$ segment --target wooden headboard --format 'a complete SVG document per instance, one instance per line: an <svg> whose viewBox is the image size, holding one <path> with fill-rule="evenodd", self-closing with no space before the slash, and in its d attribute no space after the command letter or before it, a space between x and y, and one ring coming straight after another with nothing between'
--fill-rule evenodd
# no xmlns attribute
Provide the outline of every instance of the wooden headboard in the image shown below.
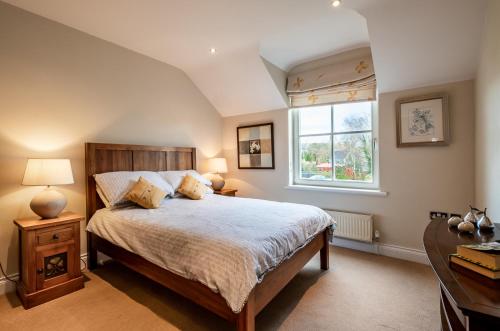
<svg viewBox="0 0 500 331"><path fill-rule="evenodd" d="M180 147L150 146L144 145L113 144L93 143L85 143L85 150L86 201L86 209L87 223L98 208L103 208L104 206L96 191L96 184L93 175L106 172L121 171L150 171L183 170L196 169L196 148Z"/></svg>

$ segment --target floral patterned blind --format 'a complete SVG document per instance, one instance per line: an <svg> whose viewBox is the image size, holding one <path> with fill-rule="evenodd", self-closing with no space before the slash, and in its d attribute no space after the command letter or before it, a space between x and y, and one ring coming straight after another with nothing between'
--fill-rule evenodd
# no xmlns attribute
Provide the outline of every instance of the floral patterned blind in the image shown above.
<svg viewBox="0 0 500 331"><path fill-rule="evenodd" d="M295 73L294 68L289 75L287 83L287 92L290 98L290 107L297 107L345 102L375 100L376 98L376 80L371 53L369 48L345 52L331 57L328 64Z"/></svg>

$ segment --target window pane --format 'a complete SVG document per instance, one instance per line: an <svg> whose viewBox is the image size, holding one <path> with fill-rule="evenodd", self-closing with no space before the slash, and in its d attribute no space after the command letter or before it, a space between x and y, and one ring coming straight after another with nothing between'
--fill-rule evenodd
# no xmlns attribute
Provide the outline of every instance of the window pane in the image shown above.
<svg viewBox="0 0 500 331"><path fill-rule="evenodd" d="M299 175L301 179L318 180L331 180L332 178L331 136L322 136L302 137L299 142L300 154L300 168Z"/></svg>
<svg viewBox="0 0 500 331"><path fill-rule="evenodd" d="M356 133L354 134L342 134L334 136L334 151L335 173L335 179L342 181L354 181L373 182L372 163L373 158L372 149L372 133Z"/></svg>
<svg viewBox="0 0 500 331"><path fill-rule="evenodd" d="M331 132L331 106L321 106L317 107L313 107L303 108L299 109L300 123L300 135L314 134L329 133Z"/></svg>
<svg viewBox="0 0 500 331"><path fill-rule="evenodd" d="M334 126L335 132L361 131L362 130L371 130L371 109L372 105L371 102L359 102L353 103L338 104L334 106Z"/></svg>

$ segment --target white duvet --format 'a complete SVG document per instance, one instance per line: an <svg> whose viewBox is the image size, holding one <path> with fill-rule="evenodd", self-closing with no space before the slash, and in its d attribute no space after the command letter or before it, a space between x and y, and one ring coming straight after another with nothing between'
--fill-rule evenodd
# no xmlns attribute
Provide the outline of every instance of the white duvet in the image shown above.
<svg viewBox="0 0 500 331"><path fill-rule="evenodd" d="M237 198L210 194L198 201L181 198L166 199L158 209L125 208L112 210L108 208L98 210L88 223L87 230L127 250L137 254L151 262L183 277L201 282L225 298L230 308L236 313L240 312L254 286L263 279L264 275L275 267L307 243L317 234L334 223L332 218L320 208L305 205L244 198Z"/></svg>

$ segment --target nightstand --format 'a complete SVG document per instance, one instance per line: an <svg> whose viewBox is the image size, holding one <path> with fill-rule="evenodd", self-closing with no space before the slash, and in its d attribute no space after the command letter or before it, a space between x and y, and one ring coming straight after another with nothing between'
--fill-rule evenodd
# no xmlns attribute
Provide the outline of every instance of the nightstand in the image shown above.
<svg viewBox="0 0 500 331"><path fill-rule="evenodd" d="M219 191L214 191L214 193L219 195L230 196L235 197L236 193L239 190L235 189L223 189Z"/></svg>
<svg viewBox="0 0 500 331"><path fill-rule="evenodd" d="M19 229L19 256L20 280L17 287L17 292L22 302L23 306L27 309L77 290L84 287L80 266L80 221L85 218L72 212L63 212L57 218L49 219L30 218L13 220Z"/></svg>

